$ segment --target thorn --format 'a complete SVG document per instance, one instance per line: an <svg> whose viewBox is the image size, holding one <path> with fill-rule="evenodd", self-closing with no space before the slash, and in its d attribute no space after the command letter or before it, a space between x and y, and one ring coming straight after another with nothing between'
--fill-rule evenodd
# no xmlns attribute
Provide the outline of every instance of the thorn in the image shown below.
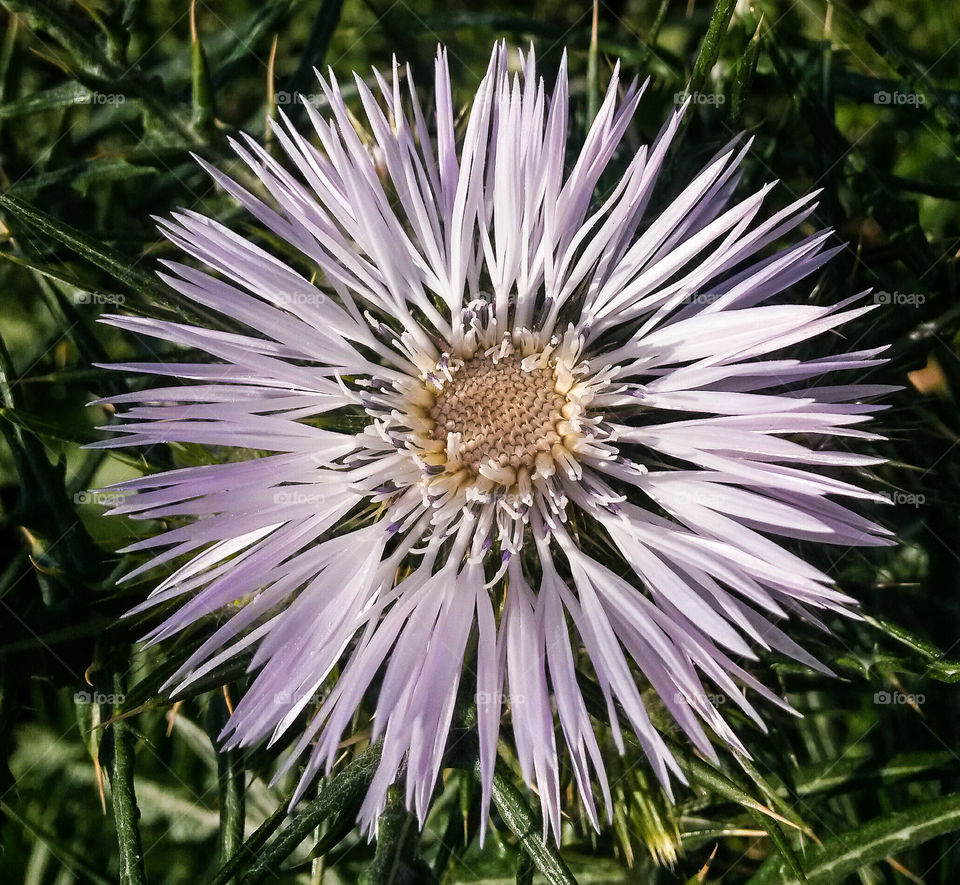
<svg viewBox="0 0 960 885"><path fill-rule="evenodd" d="M228 711L231 717L234 712L234 707L231 698L229 690L229 686L225 684L222 687L223 694Z"/></svg>
<svg viewBox="0 0 960 885"><path fill-rule="evenodd" d="M166 715L168 725L166 735L168 738L172 733L176 717L184 701L176 701Z"/></svg>

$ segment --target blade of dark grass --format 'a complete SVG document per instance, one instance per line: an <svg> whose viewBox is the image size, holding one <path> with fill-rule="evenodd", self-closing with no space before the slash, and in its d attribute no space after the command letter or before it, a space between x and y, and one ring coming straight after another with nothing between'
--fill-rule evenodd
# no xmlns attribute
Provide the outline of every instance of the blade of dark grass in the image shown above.
<svg viewBox="0 0 960 885"><path fill-rule="evenodd" d="M131 725L124 719L118 719L112 723L112 745L111 786L112 802L120 856L120 885L146 885L143 860L143 852L139 826L140 812L137 803L134 781L134 733ZM113 687L115 696L123 699L125 686L122 676L115 674ZM120 709L117 703L115 713Z"/></svg>

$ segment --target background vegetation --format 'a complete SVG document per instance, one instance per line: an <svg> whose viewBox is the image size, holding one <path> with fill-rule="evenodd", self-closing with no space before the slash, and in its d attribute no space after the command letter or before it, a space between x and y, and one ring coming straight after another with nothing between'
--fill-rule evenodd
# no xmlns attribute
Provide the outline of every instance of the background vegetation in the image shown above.
<svg viewBox="0 0 960 885"><path fill-rule="evenodd" d="M613 0L600 1L595 33L589 2L475 0L456 6L437 0L207 0L191 9L186 0L0 0L8 13L0 25L0 494L0 881L29 883L116 882L481 882L617 883L941 883L960 882L960 809L958 485L960 304L956 270L960 213L960 22L953 4L913 0L773 2ZM832 623L833 638L797 624L794 635L838 673L833 680L770 658L761 667L805 716L801 721L768 709L769 735L738 723L755 760L713 768L677 743L692 784L672 807L649 777L639 751L611 761L618 803L615 826L598 836L585 825L572 799L562 850L541 846L538 825L508 748L502 752L493 836L478 847L477 794L469 754L454 758L422 838L400 806L390 807L374 845L358 837L352 818L376 754L359 731L336 776L287 818L288 781L269 788L272 754L216 755L211 740L243 686L242 669L217 672L197 694L174 704L157 689L192 637L146 656L133 645L146 625L116 619L149 589L149 582L116 586L133 561L114 552L150 527L100 517L109 500L88 490L147 469L195 463L209 455L186 446L116 456L80 448L110 416L86 402L140 381L96 368L100 362L146 354L145 342L96 326L98 313L115 310L184 317L189 311L152 278L157 259L170 254L149 216L194 207L246 229L247 220L217 192L190 156L193 151L236 173L226 139L240 129L261 139L276 101L297 116L291 95L314 92L312 66L332 65L342 83L399 55L428 87L437 42L450 46L459 106L465 106L497 37L535 49L549 84L566 47L573 77L574 126L582 133L615 58L652 83L630 136L632 145L652 137L681 92L696 98L665 176L662 199L736 132L747 128L757 136L746 165L745 190L777 177L776 206L814 188L824 189L813 227L832 226L846 247L803 296L830 302L872 286L881 306L834 343L848 349L892 342L891 361L870 380L903 385L878 422L889 463L864 480L888 492L892 506L876 509L901 543L883 552L803 550L864 604L864 621Z"/></svg>

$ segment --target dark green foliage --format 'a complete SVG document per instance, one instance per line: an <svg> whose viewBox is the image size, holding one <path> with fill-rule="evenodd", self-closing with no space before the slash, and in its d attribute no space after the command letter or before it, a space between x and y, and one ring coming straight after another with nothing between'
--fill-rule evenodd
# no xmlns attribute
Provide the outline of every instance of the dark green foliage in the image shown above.
<svg viewBox="0 0 960 885"><path fill-rule="evenodd" d="M453 5L434 0L281 0L197 3L192 15L185 0L0 0L0 315L0 772L0 882L327 883L605 882L847 885L915 881L951 885L960 880L960 446L960 304L955 267L960 233L960 23L952 4L905 0L846 2L608 0L599 4L595 34L589 4L539 0L525 6L499 0ZM784 693L805 718L766 709L769 734L761 734L724 706L754 758L707 764L659 719L690 782L671 804L654 783L634 742L617 757L596 688L585 676L583 690L603 738L618 806L614 824L596 835L571 799L562 848L540 842L539 800L523 787L508 741L501 747L492 818L482 848L469 711L461 711L456 743L423 834L403 807L401 782L371 844L353 824L378 758L361 721L336 768L287 814L296 771L270 785L280 747L217 755L214 739L246 683L243 660L211 673L175 706L160 687L203 636L196 630L146 653L134 644L160 617L117 620L150 590L150 579L116 584L136 560L113 552L152 529L120 518L102 520L103 501L86 491L145 470L200 463L209 454L189 445L119 455L81 449L110 415L85 403L143 381L94 367L109 360L167 358L168 347L96 326L97 314L116 310L228 326L164 289L153 275L157 259L174 255L150 219L182 206L207 212L279 249L212 186L190 155L193 151L244 178L226 140L241 129L263 139L273 93L297 120L289 95L314 92L312 68L331 65L344 85L351 70L387 69L394 51L429 88L436 41L450 45L458 107L464 107L499 36L523 47L532 41L549 84L566 46L572 75L573 130L582 134L617 56L628 73L652 78L629 144L651 139L680 95L697 96L664 175L663 201L723 144L744 128L756 137L745 167L744 191L779 177L776 204L821 187L820 205L804 233L831 226L846 248L800 296L828 304L872 286L882 306L835 341L837 350L892 344L891 361L867 380L903 386L875 425L891 439L875 448L891 461L860 480L889 493L893 505L874 514L895 532L899 547L870 552L805 546L802 552L864 604L863 622L830 621L834 637L794 624L793 635L838 674L831 679L767 655L752 669Z"/></svg>

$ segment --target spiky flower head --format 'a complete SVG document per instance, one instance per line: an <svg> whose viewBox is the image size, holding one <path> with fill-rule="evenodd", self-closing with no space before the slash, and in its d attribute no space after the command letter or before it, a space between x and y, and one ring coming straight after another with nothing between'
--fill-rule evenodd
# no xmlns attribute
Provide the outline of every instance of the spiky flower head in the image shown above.
<svg viewBox="0 0 960 885"><path fill-rule="evenodd" d="M285 765L307 756L297 796L334 761L364 699L373 703L372 740L383 739L380 764L359 816L371 830L403 765L407 805L425 820L459 699L473 698L486 818L501 718L508 712L521 773L540 795L546 825L560 838L559 756L564 741L586 815L599 825L594 785L612 810L602 751L577 680L585 651L622 752L621 725L634 732L664 789L684 777L640 695L648 686L700 753L715 759L711 732L736 753L746 749L708 698L706 683L764 727L747 693L787 706L744 667L762 647L820 668L777 624L792 615L820 625L816 612L853 613L853 601L778 539L802 539L847 547L885 543L884 531L835 499L877 497L822 469L870 464L875 459L848 452L842 440L877 438L861 428L883 387L842 383L836 374L873 366L879 349L796 360L788 347L811 338L836 343L827 333L871 307L790 303L781 295L831 258L825 230L776 253L767 248L814 211L808 196L759 221L769 185L742 200L734 196L748 142L727 145L659 214L648 209L685 106L672 114L654 141L627 157L624 138L644 89L614 76L596 118L570 163L566 62L549 97L530 51L511 75L505 45L496 46L462 131L456 127L446 52L437 55L433 114L421 107L409 69L356 84L366 121L358 126L333 75L321 82L327 114L306 102L313 132L301 133L283 113L272 128L283 164L248 136L233 147L258 180L260 196L207 165L215 181L312 270L306 274L213 219L187 210L159 222L167 237L206 269L168 261L162 278L186 298L244 328L236 332L145 318L113 316L106 322L206 354L205 362L128 364L124 368L177 378L177 384L113 397L111 403L131 406L105 447L176 442L236 448L247 457L144 476L119 485L130 497L113 511L175 524L128 549L155 551L136 573L177 562L142 607L179 602L148 640L162 641L203 620L214 627L169 684L179 690L236 656L248 655L252 682L221 735L227 748L277 740L298 729ZM600 177L617 165L623 173L601 189Z"/></svg>

